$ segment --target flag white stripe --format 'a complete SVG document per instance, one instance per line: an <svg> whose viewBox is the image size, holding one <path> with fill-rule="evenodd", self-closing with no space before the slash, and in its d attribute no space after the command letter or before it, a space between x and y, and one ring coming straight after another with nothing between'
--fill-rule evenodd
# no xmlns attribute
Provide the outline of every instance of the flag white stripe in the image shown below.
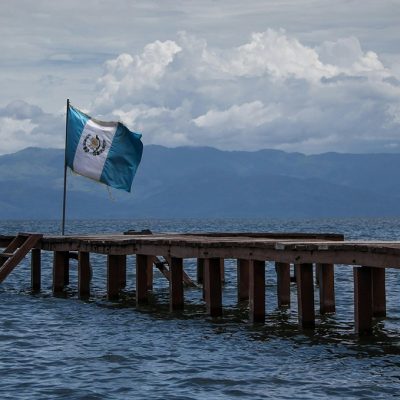
<svg viewBox="0 0 400 400"><path fill-rule="evenodd" d="M89 119L86 124L82 132L75 155L73 163L73 169L77 173L96 180L100 180L104 165L117 128L117 123L113 124L100 124ZM93 140L100 139L100 154L96 154L90 146L92 138Z"/></svg>

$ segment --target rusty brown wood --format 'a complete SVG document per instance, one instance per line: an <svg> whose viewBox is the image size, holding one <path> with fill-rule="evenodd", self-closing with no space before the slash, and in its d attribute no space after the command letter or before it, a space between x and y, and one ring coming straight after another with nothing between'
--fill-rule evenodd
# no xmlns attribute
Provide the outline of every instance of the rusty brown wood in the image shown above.
<svg viewBox="0 0 400 400"><path fill-rule="evenodd" d="M238 301L248 300L249 296L249 265L250 261L248 260L242 259L238 259L237 262L237 277L238 297Z"/></svg>
<svg viewBox="0 0 400 400"><path fill-rule="evenodd" d="M335 313L335 298L334 275L334 264L316 264L316 270L319 275L318 281L319 285L320 312L320 314Z"/></svg>
<svg viewBox="0 0 400 400"><path fill-rule="evenodd" d="M39 292L41 289L41 250L39 249L32 249L31 252L31 290L34 292Z"/></svg>
<svg viewBox="0 0 400 400"><path fill-rule="evenodd" d="M198 258L197 261L197 283L202 284L203 284L204 280L203 278L204 276L204 259L202 258Z"/></svg>
<svg viewBox="0 0 400 400"><path fill-rule="evenodd" d="M372 268L372 283L373 315L375 317L386 317L386 299L385 276L385 269L379 268Z"/></svg>
<svg viewBox="0 0 400 400"><path fill-rule="evenodd" d="M182 258L236 258L266 260L299 264L306 263L322 263L356 265L368 265L376 267L389 267L400 268L400 242L344 242L334 241L324 242L319 239L276 239L257 237L208 237L167 234L158 235L145 235L139 236L123 235L83 237L46 237L40 241L40 247L45 250L77 250L94 252L106 254L144 254L148 255L161 254Z"/></svg>
<svg viewBox="0 0 400 400"><path fill-rule="evenodd" d="M53 294L56 295L60 294L64 291L65 283L65 270L69 264L69 258L68 251L55 251L53 258Z"/></svg>
<svg viewBox="0 0 400 400"><path fill-rule="evenodd" d="M78 294L79 298L84 299L90 297L90 284L91 276L90 257L90 253L86 252L79 252L78 255Z"/></svg>
<svg viewBox="0 0 400 400"><path fill-rule="evenodd" d="M184 269L183 269L182 273L183 285L186 287L197 287L196 283L194 283ZM171 258L170 256L164 256L166 262L165 266L166 268L170 266ZM170 273L168 268L168 273L166 276L169 282L170 278Z"/></svg>
<svg viewBox="0 0 400 400"><path fill-rule="evenodd" d="M119 293L121 285L121 280L120 282L121 276L120 270L121 262L121 256L119 255L109 254L107 257L107 296L108 300L117 300L119 297Z"/></svg>
<svg viewBox="0 0 400 400"><path fill-rule="evenodd" d="M69 258L70 260L69 252L65 252L67 253L68 260L69 261L65 263L64 270L64 286L66 286L70 284L70 267Z"/></svg>
<svg viewBox="0 0 400 400"><path fill-rule="evenodd" d="M170 261L170 280L169 284L170 292L170 311L181 310L184 308L184 301L183 278L183 259L179 258L172 257L169 261Z"/></svg>
<svg viewBox="0 0 400 400"><path fill-rule="evenodd" d="M144 304L148 302L147 275L147 268L149 261L149 256L141 254L137 254L136 257L136 305Z"/></svg>
<svg viewBox="0 0 400 400"><path fill-rule="evenodd" d="M7 277L29 252L39 242L42 237L42 234L31 234L19 233L10 243L4 251L5 252L0 253L0 283L4 281Z"/></svg>
<svg viewBox="0 0 400 400"><path fill-rule="evenodd" d="M119 256L119 266L118 266L120 285L120 289L124 289L126 286L126 272L127 274L126 267L126 255L123 255Z"/></svg>
<svg viewBox="0 0 400 400"><path fill-rule="evenodd" d="M220 260L221 259L217 258L204 259L204 277L205 295L205 299L207 307L207 311L211 317L217 317L222 315L222 296L221 275Z"/></svg>
<svg viewBox="0 0 400 400"><path fill-rule="evenodd" d="M224 284L225 282L225 262L224 258L220 258L220 267L221 273L220 271L221 279L221 283Z"/></svg>
<svg viewBox="0 0 400 400"><path fill-rule="evenodd" d="M154 257L148 257L147 260L147 289L151 291L153 290L153 282L154 276L153 265L156 261L156 258Z"/></svg>
<svg viewBox="0 0 400 400"><path fill-rule="evenodd" d="M251 260L249 264L249 318L250 322L256 323L263 323L265 320L265 261Z"/></svg>
<svg viewBox="0 0 400 400"><path fill-rule="evenodd" d="M277 283L277 297L278 307L290 307L290 284L291 280L290 275L290 264L286 263L276 263Z"/></svg>
<svg viewBox="0 0 400 400"><path fill-rule="evenodd" d="M353 267L354 279L354 303L355 325L355 332L361 335L368 335L372 333L372 318L373 314L372 301L372 268L364 266L362 267Z"/></svg>
<svg viewBox="0 0 400 400"><path fill-rule="evenodd" d="M314 290L313 273L313 264L309 263L304 264L296 264L297 287L298 301L298 314L299 322L302 328L309 329L314 328L315 324Z"/></svg>

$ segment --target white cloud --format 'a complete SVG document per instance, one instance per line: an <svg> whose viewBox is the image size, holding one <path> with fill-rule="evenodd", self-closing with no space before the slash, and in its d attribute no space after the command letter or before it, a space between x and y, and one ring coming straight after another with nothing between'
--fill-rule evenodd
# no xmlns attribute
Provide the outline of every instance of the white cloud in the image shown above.
<svg viewBox="0 0 400 400"><path fill-rule="evenodd" d="M142 133L144 142L169 146L190 145L207 145L225 149L248 149L273 148L310 153L329 151L381 151L397 148L400 143L400 85L396 75L372 49L364 49L356 36L321 42L312 47L303 43L300 39L281 30L268 29L263 32L253 33L245 43L239 43L229 48L212 45L205 39L181 31L174 40L156 40L144 46L142 51L129 53L125 52L107 61L102 74L97 81L97 93L87 111L97 118L118 118L127 124L131 129ZM63 119L61 115L52 115L25 102L13 102L0 110L0 118L9 118L6 123L11 139L10 149L17 149L24 142L45 146L63 146Z"/></svg>
<svg viewBox="0 0 400 400"><path fill-rule="evenodd" d="M11 153L27 147L35 146L42 147L61 147L63 144L63 116L44 113L42 109L36 106L23 101L15 101L0 109L0 141L2 144L0 148L0 154Z"/></svg>
<svg viewBox="0 0 400 400"><path fill-rule="evenodd" d="M98 80L101 93L94 103L94 111L116 115L135 129L142 132L144 142L170 146L186 144L215 146L226 149L256 149L268 147L307 152L372 150L374 136L380 149L387 148L386 143L400 142L398 115L400 88L390 71L373 51L364 51L355 36L321 43L313 49L281 30L269 30L252 34L248 42L229 49L210 46L206 40L181 32L175 41L149 43L139 55L124 54L106 63L104 75Z"/></svg>
<svg viewBox="0 0 400 400"><path fill-rule="evenodd" d="M182 49L174 42L169 40L164 42L156 41L147 45L141 55L132 56L128 54L122 54L113 60L107 61L105 68L105 73L99 80L99 86L102 92L96 102L96 107L105 107L111 102L115 102L115 98L120 100L125 99L144 88L158 89L160 82L164 75L167 67L173 61L174 57Z"/></svg>
<svg viewBox="0 0 400 400"><path fill-rule="evenodd" d="M234 105L228 109L223 111L213 110L208 111L207 113L196 118L192 121L200 128L208 128L229 129L244 129L258 127L280 116L280 113L276 106L265 106L261 101L255 101L250 103L246 103L239 105Z"/></svg>

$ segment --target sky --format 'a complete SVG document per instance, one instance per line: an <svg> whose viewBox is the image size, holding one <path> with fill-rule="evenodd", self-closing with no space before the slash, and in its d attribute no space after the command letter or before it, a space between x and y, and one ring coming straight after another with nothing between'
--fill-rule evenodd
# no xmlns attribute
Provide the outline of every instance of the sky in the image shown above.
<svg viewBox="0 0 400 400"><path fill-rule="evenodd" d="M65 105L68 97L73 105L99 119L122 121L133 131L141 133L144 144L157 144L169 147L186 146L210 146L225 150L257 150L267 148L310 154L329 152L400 152L400 0L176 0L78 0L59 1L51 0L0 0L0 154L12 153L30 146L64 148L65 132Z"/></svg>

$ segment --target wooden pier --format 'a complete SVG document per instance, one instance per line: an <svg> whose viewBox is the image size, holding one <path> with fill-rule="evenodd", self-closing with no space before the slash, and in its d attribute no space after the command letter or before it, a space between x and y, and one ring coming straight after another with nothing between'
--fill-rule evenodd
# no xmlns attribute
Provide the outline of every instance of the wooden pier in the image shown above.
<svg viewBox="0 0 400 400"><path fill-rule="evenodd" d="M224 259L237 259L238 301L248 301L250 322L263 323L265 319L265 261L274 262L277 275L277 302L279 307L290 307L290 266L294 266L296 276L299 325L307 330L315 327L314 282L316 277L319 284L319 313L335 313L334 265L341 264L353 268L354 280L354 311L355 331L361 335L372 333L373 318L386 317L385 268L400 268L400 242L373 242L345 241L343 235L329 234L276 233L234 233L152 234L130 231L125 234L85 236L34 236L35 240L31 239L31 278L32 290L39 291L41 287L41 251L53 251L53 294L58 295L69 283L69 259L75 257L78 261L78 293L80 298L89 298L91 276L90 253L107 255L107 295L110 300L118 299L120 292L126 285L127 255L136 255L136 306L147 302L149 293L153 288L153 267L158 267L169 280L170 300L170 310L175 311L184 309L184 287L192 282L184 270L184 259L198 259L197 277L198 283L203 285L203 296L208 314L214 317L222 316L222 285L224 277ZM6 259L12 259L19 251L15 236L0 236L0 247L7 249L0 255L0 274L2 282L15 266L11 263L2 276L2 267ZM314 267L318 274L314 278Z"/></svg>

